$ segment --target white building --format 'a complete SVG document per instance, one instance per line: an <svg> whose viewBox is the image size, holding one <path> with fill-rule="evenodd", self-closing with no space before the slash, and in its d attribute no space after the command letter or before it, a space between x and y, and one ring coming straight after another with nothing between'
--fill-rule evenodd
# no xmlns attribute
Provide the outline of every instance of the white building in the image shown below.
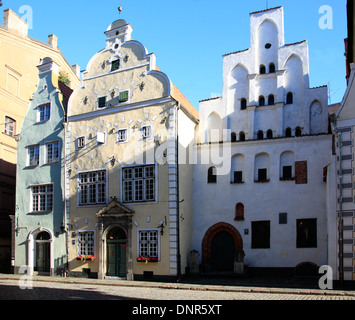
<svg viewBox="0 0 355 320"><path fill-rule="evenodd" d="M282 6L250 14L251 45L249 49L223 55L223 97L200 101L200 121L197 134L197 164L194 171L194 227L193 246L199 252L203 270L236 271L233 263L245 253L244 262L250 268L293 268L304 263L320 266L327 263L327 189L324 176L324 168L329 165L332 137L328 132L328 116L327 87L309 88L309 61L307 41L285 45L284 34L284 15Z"/></svg>

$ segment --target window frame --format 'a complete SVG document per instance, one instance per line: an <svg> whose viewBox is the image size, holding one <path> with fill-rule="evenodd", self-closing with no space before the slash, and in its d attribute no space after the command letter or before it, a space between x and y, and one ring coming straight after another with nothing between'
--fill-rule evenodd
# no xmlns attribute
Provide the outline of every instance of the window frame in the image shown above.
<svg viewBox="0 0 355 320"><path fill-rule="evenodd" d="M117 143L125 143L129 142L129 128L125 127L126 128L118 128L117 131ZM120 139L119 138L119 133L123 131L127 132L126 133L126 138L124 140Z"/></svg>
<svg viewBox="0 0 355 320"><path fill-rule="evenodd" d="M160 246L161 240L161 234L159 229L157 228L138 228L137 231L137 259L142 256L147 257L152 257L157 258L159 262L161 258L160 250L161 246L161 244ZM141 235L142 233L146 233L148 234L152 233L156 233L156 240L145 240L141 240ZM142 241L147 241L148 243L147 254L142 254L144 253L142 247L141 248ZM156 244L156 249L153 249L149 247L150 243L148 242L152 242L154 241ZM156 250L156 255L152 255L151 252L152 250Z"/></svg>
<svg viewBox="0 0 355 320"><path fill-rule="evenodd" d="M212 166L213 167L209 167L208 170L207 183L209 184L213 184L217 183L217 171L216 167Z"/></svg>
<svg viewBox="0 0 355 320"><path fill-rule="evenodd" d="M108 194L108 177L106 169L95 169L91 170L83 171L77 173L77 207L98 206L102 206L103 204L107 204ZM95 174L95 181L88 181L91 178L90 175L92 175ZM81 180L83 175L87 175L86 179L87 181L83 182ZM99 173L103 174L104 180L100 180ZM91 201L92 197L94 192L95 201ZM99 195L104 192L103 196ZM99 187L103 185L103 188ZM84 202L83 199L87 199ZM100 199L104 199L101 202Z"/></svg>
<svg viewBox="0 0 355 320"><path fill-rule="evenodd" d="M76 150L78 151L86 148L86 136L78 136L75 141L76 143ZM81 145L80 147L79 142L82 138L84 143L82 147Z"/></svg>
<svg viewBox="0 0 355 320"><path fill-rule="evenodd" d="M4 126L4 134L8 135L9 136L14 137L16 134L16 124L17 126L16 120L10 117L5 115ZM8 121L6 120L11 120L12 122L12 123ZM12 128L12 132L11 129L8 129L9 127Z"/></svg>
<svg viewBox="0 0 355 320"><path fill-rule="evenodd" d="M147 140L152 139L153 135L153 125L149 124L145 124L147 125L142 125L141 130L140 128L141 134L141 139L143 140ZM145 128L149 128L149 136L145 135L144 133L144 129L147 129Z"/></svg>
<svg viewBox="0 0 355 320"><path fill-rule="evenodd" d="M35 167L39 166L40 162L40 144L35 144L37 145L30 145L26 147L27 149L27 155L26 166L29 167ZM33 161L32 162L32 157L31 152L32 148L36 148L34 151L33 157ZM36 153L38 158L36 162L35 163L31 163L36 159ZM35 151L38 150L38 152Z"/></svg>
<svg viewBox="0 0 355 320"><path fill-rule="evenodd" d="M53 212L54 204L54 184L52 183L48 183L44 184L30 185L30 210L28 210L32 213L48 213ZM45 208L41 211L41 199L44 195L44 204ZM47 187L51 187L51 191L48 191ZM35 192L34 188L38 188L38 192ZM39 189L41 188L45 188L44 192ZM47 204L51 204L50 208ZM36 196L37 200L35 202L35 198Z"/></svg>
<svg viewBox="0 0 355 320"><path fill-rule="evenodd" d="M39 123L43 123L49 121L51 118L51 103L49 102L42 104L37 107L37 122ZM49 113L48 118L44 115L46 115L46 111L44 109L42 113L42 108L46 108L47 106L49 109ZM41 119L41 116L43 112L43 119Z"/></svg>
<svg viewBox="0 0 355 320"><path fill-rule="evenodd" d="M86 255L88 255L96 257L96 234L95 230L79 230L77 233L77 256ZM85 239L81 239L81 234L85 234ZM89 234L92 234L91 239L89 239ZM90 244L92 248L88 248ZM92 243L89 242L92 241Z"/></svg>
<svg viewBox="0 0 355 320"><path fill-rule="evenodd" d="M108 96L106 95L102 95L104 96L98 96L97 99L97 109L100 110L107 108L108 102ZM101 107L100 106L100 99L102 99L105 98L105 105Z"/></svg>
<svg viewBox="0 0 355 320"><path fill-rule="evenodd" d="M52 164L57 163L59 162L61 150L60 145L60 141L54 141L50 142L46 142L45 145L45 164ZM49 145L53 145L57 144L58 146L57 150L58 152L57 160L53 161L53 153L54 149L52 149L52 157L51 155L52 160L50 162L49 160L48 153L48 149Z"/></svg>
<svg viewBox="0 0 355 320"><path fill-rule="evenodd" d="M117 100L118 104L122 104L130 102L130 90L128 89L124 90L120 90L118 94ZM123 92L124 93L127 92L127 100L122 100L121 102L120 98L120 96Z"/></svg>
<svg viewBox="0 0 355 320"><path fill-rule="evenodd" d="M151 203L157 202L158 196L158 179L157 164L145 164L143 165L121 166L121 176L120 180L121 186L121 198L123 203L132 203L136 204ZM148 170L152 170L151 172L153 176L146 175Z"/></svg>
<svg viewBox="0 0 355 320"><path fill-rule="evenodd" d="M113 72L119 70L121 67L121 59L119 58L116 59L111 61L111 68L110 72ZM115 65L118 63L118 66Z"/></svg>

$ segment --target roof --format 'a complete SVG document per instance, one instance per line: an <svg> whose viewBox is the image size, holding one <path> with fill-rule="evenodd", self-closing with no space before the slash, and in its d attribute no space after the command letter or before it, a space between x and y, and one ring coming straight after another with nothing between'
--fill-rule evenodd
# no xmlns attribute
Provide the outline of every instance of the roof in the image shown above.
<svg viewBox="0 0 355 320"><path fill-rule="evenodd" d="M249 48L247 49L241 50L229 53L223 55L223 57L226 56L238 53L245 52L249 50Z"/></svg>
<svg viewBox="0 0 355 320"><path fill-rule="evenodd" d="M201 100L198 102L204 102L212 100L214 100L222 98L223 97L218 96L218 97L209 98L207 99Z"/></svg>
<svg viewBox="0 0 355 320"><path fill-rule="evenodd" d="M196 120L199 120L199 113L198 111L191 103L180 91L173 83L172 85L171 96L183 106Z"/></svg>
<svg viewBox="0 0 355 320"><path fill-rule="evenodd" d="M280 6L272 8L259 11L257 11L250 13L250 15L252 14L256 14L265 12L278 9L282 8L282 6Z"/></svg>
<svg viewBox="0 0 355 320"><path fill-rule="evenodd" d="M67 108L69 99L71 95L73 92L73 90L71 89L63 83L59 81L58 80L59 88L64 98L64 104L65 112L67 112Z"/></svg>

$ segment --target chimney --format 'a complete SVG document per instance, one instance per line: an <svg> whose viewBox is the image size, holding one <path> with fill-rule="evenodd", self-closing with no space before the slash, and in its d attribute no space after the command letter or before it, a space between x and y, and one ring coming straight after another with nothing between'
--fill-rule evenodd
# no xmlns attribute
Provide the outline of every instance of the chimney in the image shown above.
<svg viewBox="0 0 355 320"><path fill-rule="evenodd" d="M23 38L26 38L28 34L28 24L22 19L14 12L10 9L6 9L5 11L4 9L3 20L3 26L10 32L19 36Z"/></svg>
<svg viewBox="0 0 355 320"><path fill-rule="evenodd" d="M58 40L57 36L56 36L53 34L52 34L48 36L48 44L52 46L53 49L57 50L58 46L57 47Z"/></svg>
<svg viewBox="0 0 355 320"><path fill-rule="evenodd" d="M75 65L71 65L73 66L71 67L74 72L77 76L79 79L80 77L80 66L76 64L73 64Z"/></svg>

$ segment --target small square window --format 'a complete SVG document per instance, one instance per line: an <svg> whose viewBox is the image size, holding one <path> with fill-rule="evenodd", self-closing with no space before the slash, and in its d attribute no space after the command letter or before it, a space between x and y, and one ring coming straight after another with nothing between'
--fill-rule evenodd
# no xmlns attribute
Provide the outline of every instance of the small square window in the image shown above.
<svg viewBox="0 0 355 320"><path fill-rule="evenodd" d="M266 181L267 179L267 169L263 168L264 169L258 169L258 181Z"/></svg>
<svg viewBox="0 0 355 320"><path fill-rule="evenodd" d="M101 108L105 108L106 106L106 96L98 98L98 107Z"/></svg>
<svg viewBox="0 0 355 320"><path fill-rule="evenodd" d="M287 213L279 213L279 224L287 224Z"/></svg>
<svg viewBox="0 0 355 320"><path fill-rule="evenodd" d="M127 142L128 140L128 130L126 129L119 129L117 133L117 141L120 142Z"/></svg>
<svg viewBox="0 0 355 320"><path fill-rule="evenodd" d="M142 137L143 139L147 139L151 137L152 133L152 131L151 133L152 129L151 126L143 126L142 129Z"/></svg>
<svg viewBox="0 0 355 320"><path fill-rule="evenodd" d="M120 67L120 60L118 59L113 61L112 60L111 67L111 71L114 71L119 69Z"/></svg>
<svg viewBox="0 0 355 320"><path fill-rule="evenodd" d="M283 166L283 177L281 178L287 179L291 179L292 177L292 166Z"/></svg>
<svg viewBox="0 0 355 320"><path fill-rule="evenodd" d="M16 121L13 119L9 117L5 116L5 122L4 129L4 133L8 135L13 136L16 134Z"/></svg>
<svg viewBox="0 0 355 320"><path fill-rule="evenodd" d="M83 137L78 137L77 140L77 149L81 149L85 147L85 136L81 136Z"/></svg>
<svg viewBox="0 0 355 320"><path fill-rule="evenodd" d="M119 92L119 103L125 102L128 101L128 97L129 91L127 90L125 91L123 91Z"/></svg>

